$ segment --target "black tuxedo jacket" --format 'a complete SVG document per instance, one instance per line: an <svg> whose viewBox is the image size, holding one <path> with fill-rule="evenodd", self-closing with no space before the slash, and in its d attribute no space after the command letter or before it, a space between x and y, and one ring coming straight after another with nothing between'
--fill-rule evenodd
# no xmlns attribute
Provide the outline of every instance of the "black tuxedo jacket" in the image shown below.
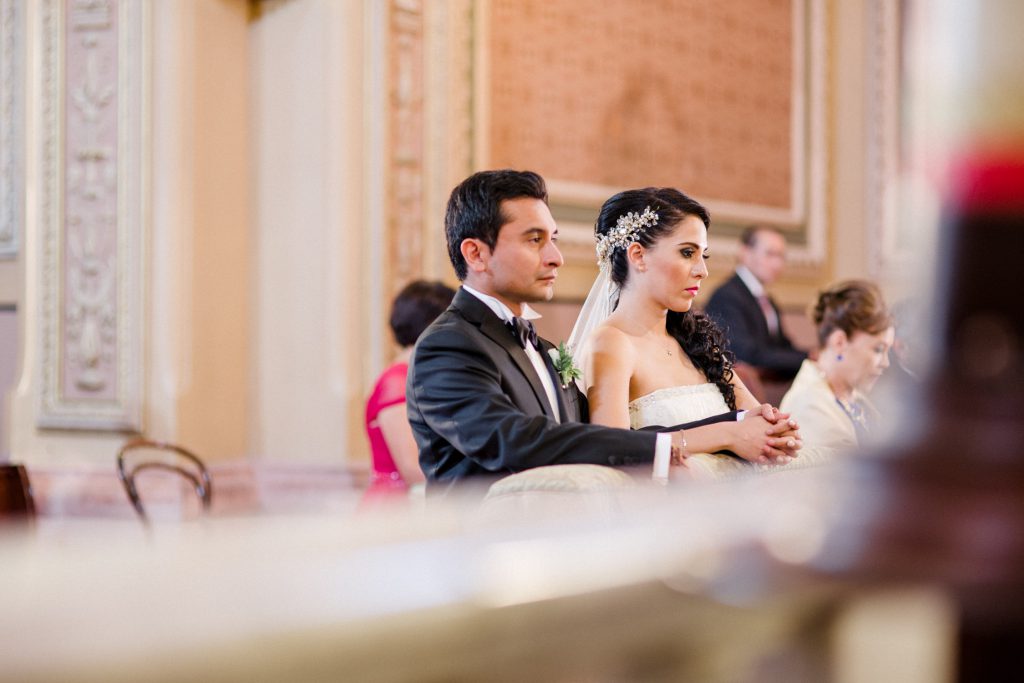
<svg viewBox="0 0 1024 683"><path fill-rule="evenodd" d="M706 307L706 313L716 321L723 330L738 360L763 369L769 370L788 378L794 377L807 355L794 347L780 327L776 335L770 333L766 319L757 300L739 276L735 274L713 293ZM780 321L781 315L775 303L769 299Z"/></svg>
<svg viewBox="0 0 1024 683"><path fill-rule="evenodd" d="M541 381L527 355L505 325L482 301L460 288L449 308L419 338L411 361L407 381L407 414L420 451L419 459L431 494L447 492L455 482L471 477L502 476L542 465L584 463L617 466L653 462L656 434L652 431L631 431L583 423L587 420L586 400L572 381L563 388L547 352L553 346L544 339L542 353L557 390L561 423L555 421Z"/></svg>

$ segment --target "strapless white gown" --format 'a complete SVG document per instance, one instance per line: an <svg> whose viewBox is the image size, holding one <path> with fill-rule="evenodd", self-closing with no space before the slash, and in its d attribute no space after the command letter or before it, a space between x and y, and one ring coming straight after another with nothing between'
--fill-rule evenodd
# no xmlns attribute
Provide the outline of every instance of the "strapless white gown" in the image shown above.
<svg viewBox="0 0 1024 683"><path fill-rule="evenodd" d="M657 390L629 402L630 427L636 429L654 425L668 427L703 419L730 411L718 387L711 383L697 385L670 387ZM813 453L803 448L795 460L787 465L758 465L728 454L691 453L687 460L687 469L694 478L705 480L725 478L760 471L773 471L803 467L831 460L832 452L825 449L815 449Z"/></svg>
<svg viewBox="0 0 1024 683"><path fill-rule="evenodd" d="M667 427L695 421L722 414L730 411L718 387L711 383L697 385L670 387L657 390L629 402L630 425L633 430L654 425Z"/></svg>

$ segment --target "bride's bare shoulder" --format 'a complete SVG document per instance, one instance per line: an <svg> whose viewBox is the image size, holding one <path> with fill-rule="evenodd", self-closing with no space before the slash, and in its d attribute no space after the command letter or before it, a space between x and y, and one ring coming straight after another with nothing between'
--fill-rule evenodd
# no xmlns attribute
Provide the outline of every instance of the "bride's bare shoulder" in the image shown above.
<svg viewBox="0 0 1024 683"><path fill-rule="evenodd" d="M594 354L609 355L620 358L633 356L635 349L631 336L614 325L605 323L594 330L591 337L591 348Z"/></svg>
<svg viewBox="0 0 1024 683"><path fill-rule="evenodd" d="M628 383L636 363L636 355L634 346L628 334L615 326L605 323L594 330L590 339L590 351L585 360L585 372L590 387L604 387L599 393L608 391L609 387L628 387ZM587 396L600 402L600 396L593 396L589 390ZM595 408L592 402L591 409Z"/></svg>

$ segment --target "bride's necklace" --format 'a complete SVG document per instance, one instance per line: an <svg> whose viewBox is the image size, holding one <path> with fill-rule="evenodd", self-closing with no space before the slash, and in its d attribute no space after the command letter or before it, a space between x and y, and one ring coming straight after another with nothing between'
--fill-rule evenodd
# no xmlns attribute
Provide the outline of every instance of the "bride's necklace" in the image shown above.
<svg viewBox="0 0 1024 683"><path fill-rule="evenodd" d="M666 337L650 331L647 336L653 341L655 345L663 351L669 357L673 357L677 354L674 352L679 348L677 340L671 336Z"/></svg>
<svg viewBox="0 0 1024 683"><path fill-rule="evenodd" d="M668 342L669 346L662 346L662 351L663 349L667 356L671 357L675 355L673 350L676 345L675 339L669 338Z"/></svg>

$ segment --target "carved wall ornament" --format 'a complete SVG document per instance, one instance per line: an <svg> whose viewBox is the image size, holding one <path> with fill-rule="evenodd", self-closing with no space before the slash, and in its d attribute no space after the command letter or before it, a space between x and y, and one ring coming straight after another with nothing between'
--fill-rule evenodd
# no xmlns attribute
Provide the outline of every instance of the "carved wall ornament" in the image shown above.
<svg viewBox="0 0 1024 683"><path fill-rule="evenodd" d="M0 0L0 258L16 256L18 249L19 228L22 218L23 188L23 100L22 94L24 56L25 0Z"/></svg>
<svg viewBox="0 0 1024 683"><path fill-rule="evenodd" d="M389 279L392 296L408 281L422 274L422 243L424 164L424 16L422 0L393 0L390 10L389 45L389 143L390 156L388 184L391 208L388 217L390 240Z"/></svg>
<svg viewBox="0 0 1024 683"><path fill-rule="evenodd" d="M423 236L424 275L435 278L452 277L452 271L445 245L443 218L450 190L474 170L474 85L477 66L474 52L475 0L447 0L442 2L428 1L424 8L425 57L424 123L423 224L420 229Z"/></svg>
<svg viewBox="0 0 1024 683"><path fill-rule="evenodd" d="M866 84L867 181L868 189L865 199L869 237L869 262L874 278L891 278L916 273L914 246L920 244L920 236L915 234L916 222L923 216L908 214L905 198L901 196L903 170L912 162L901 155L909 131L902 131L900 95L904 91L901 48L906 34L905 13L911 11L913 5L901 1L870 0L867 4Z"/></svg>
<svg viewBox="0 0 1024 683"><path fill-rule="evenodd" d="M42 245L41 320L42 330L40 427L141 430L142 383L142 259L146 220L145 175L142 131L148 126L145 92L147 3L137 0L45 0L42 9L42 176L41 209Z"/></svg>

